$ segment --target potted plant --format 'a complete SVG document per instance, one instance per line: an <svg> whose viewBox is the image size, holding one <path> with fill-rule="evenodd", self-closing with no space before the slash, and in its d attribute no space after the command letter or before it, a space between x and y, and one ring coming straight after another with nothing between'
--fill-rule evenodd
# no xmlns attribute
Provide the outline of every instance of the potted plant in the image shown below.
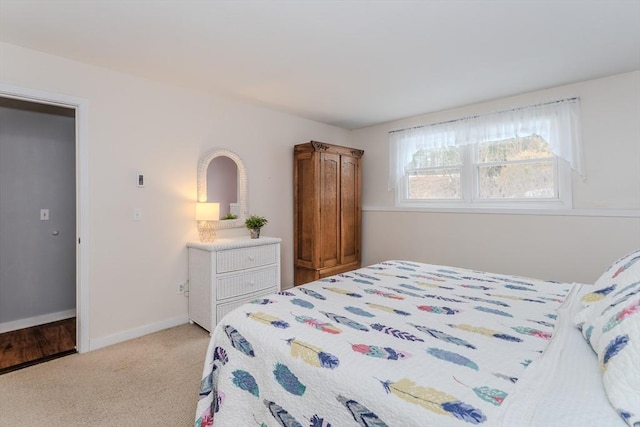
<svg viewBox="0 0 640 427"><path fill-rule="evenodd" d="M268 223L268 220L264 217L256 215L251 215L246 219L245 224L246 228L248 228L250 232L251 238L259 238L261 228Z"/></svg>

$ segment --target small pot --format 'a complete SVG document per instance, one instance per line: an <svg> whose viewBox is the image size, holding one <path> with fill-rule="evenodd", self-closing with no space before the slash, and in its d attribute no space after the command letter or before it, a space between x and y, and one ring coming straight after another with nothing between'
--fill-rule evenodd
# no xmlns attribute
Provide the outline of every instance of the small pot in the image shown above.
<svg viewBox="0 0 640 427"><path fill-rule="evenodd" d="M260 234L260 228L255 228L257 229L249 229L250 233L250 237L253 239L255 239L259 238Z"/></svg>

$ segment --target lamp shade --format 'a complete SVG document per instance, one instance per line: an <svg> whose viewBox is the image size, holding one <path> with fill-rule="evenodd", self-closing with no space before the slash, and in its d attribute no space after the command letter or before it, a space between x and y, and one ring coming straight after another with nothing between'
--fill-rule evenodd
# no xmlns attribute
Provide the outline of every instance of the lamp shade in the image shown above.
<svg viewBox="0 0 640 427"><path fill-rule="evenodd" d="M203 202L201 203L196 203L196 220L201 221L215 221L219 220L220 204L216 203Z"/></svg>

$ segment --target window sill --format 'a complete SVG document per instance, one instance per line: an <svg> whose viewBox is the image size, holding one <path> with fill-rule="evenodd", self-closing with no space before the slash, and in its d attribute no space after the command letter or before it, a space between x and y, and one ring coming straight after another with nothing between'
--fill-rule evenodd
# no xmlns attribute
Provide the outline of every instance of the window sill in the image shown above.
<svg viewBox="0 0 640 427"><path fill-rule="evenodd" d="M362 206L362 212L407 212L440 213L476 214L511 215L525 215L566 216L605 217L634 218L640 218L640 209L578 209L556 208L552 209L546 208L530 209L532 208L516 208L476 207L408 207L386 206Z"/></svg>

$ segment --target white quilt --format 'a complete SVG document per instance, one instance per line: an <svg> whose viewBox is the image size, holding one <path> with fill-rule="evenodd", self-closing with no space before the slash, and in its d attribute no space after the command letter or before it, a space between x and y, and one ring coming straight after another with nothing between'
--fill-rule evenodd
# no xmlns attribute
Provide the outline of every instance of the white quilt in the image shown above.
<svg viewBox="0 0 640 427"><path fill-rule="evenodd" d="M551 341L559 308L571 289L571 284L547 282L533 279L402 261L388 261L275 294L243 306L228 315L216 326L207 352L195 422L196 426L455 426L474 424L499 425L504 403L508 401L519 380L539 359Z"/></svg>

